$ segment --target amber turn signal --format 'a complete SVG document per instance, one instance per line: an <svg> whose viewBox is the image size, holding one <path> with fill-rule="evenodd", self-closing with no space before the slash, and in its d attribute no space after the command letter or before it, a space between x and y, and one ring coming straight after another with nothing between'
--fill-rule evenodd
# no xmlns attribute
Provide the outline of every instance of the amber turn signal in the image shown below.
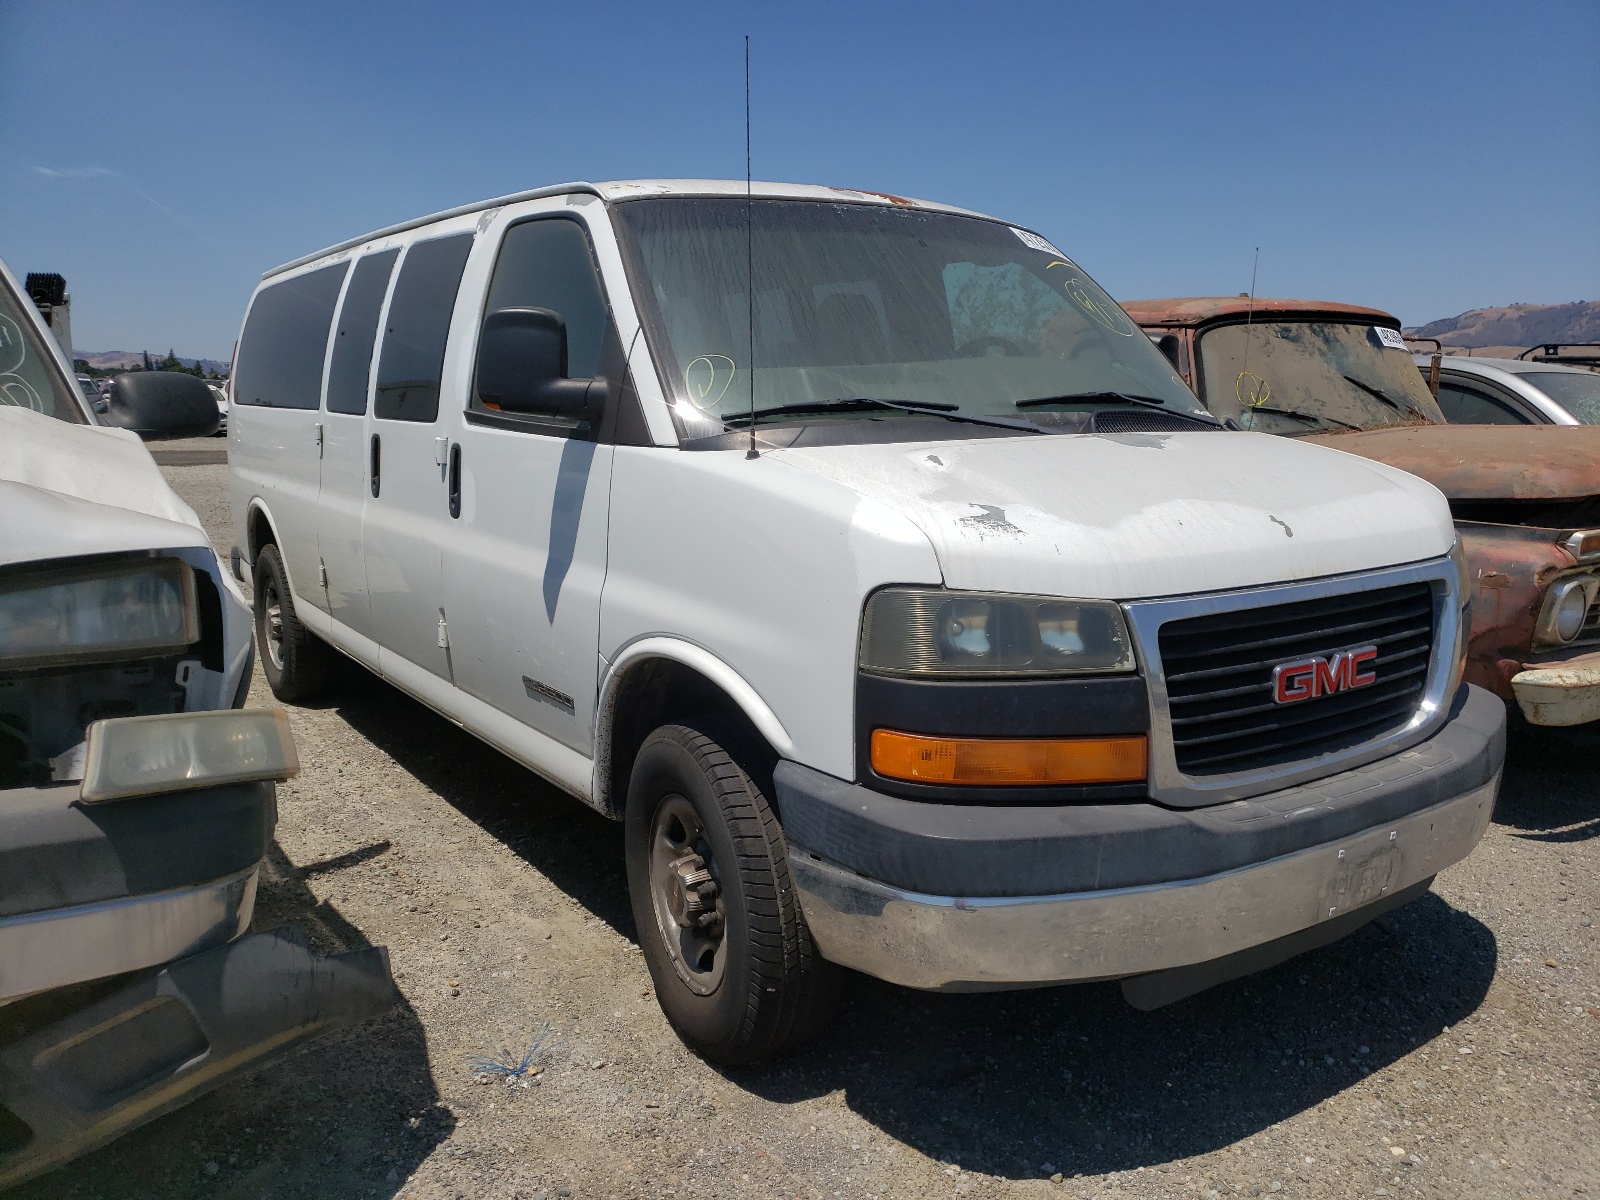
<svg viewBox="0 0 1600 1200"><path fill-rule="evenodd" d="M871 758L874 771L882 777L911 782L984 786L1011 785L1074 785L1144 781L1147 774L1147 739L1143 735L1097 738L1031 739L960 738L925 736L877 728L871 736Z"/></svg>

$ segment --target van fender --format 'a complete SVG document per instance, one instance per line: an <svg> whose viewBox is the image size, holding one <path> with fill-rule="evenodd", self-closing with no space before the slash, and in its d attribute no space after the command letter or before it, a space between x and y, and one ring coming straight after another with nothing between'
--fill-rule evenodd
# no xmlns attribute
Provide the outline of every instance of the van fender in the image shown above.
<svg viewBox="0 0 1600 1200"><path fill-rule="evenodd" d="M283 558L281 538L274 519L265 501L259 496L252 498L248 505L245 526L246 538L250 541L250 532L258 514L265 520L271 532L273 543L280 547L280 558ZM243 581L253 604L254 590L254 571L255 561L262 546L253 544L245 547L243 567L245 577ZM289 579L290 591L297 602L301 595L299 588L291 573L286 559L283 559L283 568Z"/></svg>
<svg viewBox="0 0 1600 1200"><path fill-rule="evenodd" d="M704 647L676 637L651 635L628 644L611 660L603 676L595 718L594 803L605 812L611 781L611 757L615 710L622 682L631 667L644 659L660 658L674 661L699 673L729 696L778 755L784 758L795 758L795 747L783 724L751 684L733 668Z"/></svg>

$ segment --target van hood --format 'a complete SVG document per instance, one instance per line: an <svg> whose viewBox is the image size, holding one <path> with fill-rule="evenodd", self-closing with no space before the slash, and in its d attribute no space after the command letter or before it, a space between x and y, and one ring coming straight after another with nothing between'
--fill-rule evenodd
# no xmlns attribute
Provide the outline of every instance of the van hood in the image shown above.
<svg viewBox="0 0 1600 1200"><path fill-rule="evenodd" d="M1385 463L1428 480L1452 499L1562 500L1600 495L1600 426L1509 426L1424 425L1296 438Z"/></svg>
<svg viewBox="0 0 1600 1200"><path fill-rule="evenodd" d="M16 407L0 407L0 562L0 566L83 555L210 545L196 515L170 488L142 442L130 431L69 423Z"/></svg>
<svg viewBox="0 0 1600 1200"><path fill-rule="evenodd" d="M1449 552L1455 535L1444 497L1427 482L1380 464L1288 439L1253 433L1188 433L1056 435L892 444L794 448L772 451L769 456L838 483L903 515L929 537L948 587L978 590L1126 600L1268 585L1366 570L1436 557Z"/></svg>

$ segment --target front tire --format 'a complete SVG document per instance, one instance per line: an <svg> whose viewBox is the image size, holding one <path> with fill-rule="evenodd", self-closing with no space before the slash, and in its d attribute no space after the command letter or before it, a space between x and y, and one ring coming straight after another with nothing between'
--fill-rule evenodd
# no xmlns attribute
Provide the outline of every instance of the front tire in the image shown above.
<svg viewBox="0 0 1600 1200"><path fill-rule="evenodd" d="M274 695L285 702L302 703L315 699L326 691L333 666L333 651L299 622L285 569L277 547L269 542L259 553L254 569L255 625L263 673Z"/></svg>
<svg viewBox="0 0 1600 1200"><path fill-rule="evenodd" d="M838 992L839 970L821 958L812 940L791 881L781 829L758 780L766 776L755 753L731 726L707 722L660 727L646 739L634 762L625 812L625 855L632 906L642 948L663 1012L682 1037L709 1060L732 1066L778 1055L808 1037L830 1014Z"/></svg>

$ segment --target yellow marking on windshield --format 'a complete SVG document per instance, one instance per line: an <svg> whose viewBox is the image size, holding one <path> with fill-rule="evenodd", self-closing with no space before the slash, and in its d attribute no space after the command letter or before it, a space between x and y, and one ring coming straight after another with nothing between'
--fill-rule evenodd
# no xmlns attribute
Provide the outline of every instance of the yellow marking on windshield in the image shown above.
<svg viewBox="0 0 1600 1200"><path fill-rule="evenodd" d="M1265 405L1271 396L1271 387L1262 377L1252 372L1243 371L1237 376L1235 389L1236 397L1243 406L1253 408ZM1247 380L1255 381L1248 385Z"/></svg>
<svg viewBox="0 0 1600 1200"><path fill-rule="evenodd" d="M710 411L719 403L728 390L737 369L735 361L725 355L711 354L697 357L689 363L684 372L685 383L691 402L702 411ZM726 363L726 374L719 370L718 363ZM715 397L708 400L713 390L717 390Z"/></svg>

